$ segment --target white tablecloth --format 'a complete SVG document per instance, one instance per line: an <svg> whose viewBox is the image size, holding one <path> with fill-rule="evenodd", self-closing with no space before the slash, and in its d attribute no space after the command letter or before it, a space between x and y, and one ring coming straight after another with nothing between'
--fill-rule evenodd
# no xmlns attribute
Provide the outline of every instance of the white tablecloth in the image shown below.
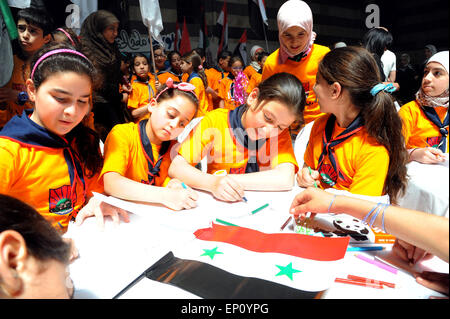
<svg viewBox="0 0 450 319"><path fill-rule="evenodd" d="M75 287L75 298L112 298L145 270L178 245L194 238L193 233L196 229L209 227L212 220L219 218L239 225L268 233L279 232L280 227L289 215L288 210L293 198L301 189L297 187L291 192L245 192L249 203L226 203L217 201L208 194L201 191L197 209L174 212L164 207L141 205L125 205L129 210L134 212L130 215L130 223L122 223L118 226L114 225L111 220L107 219L104 231L99 231L94 218L87 219L81 226L70 225L66 237L73 238L81 256L71 264L70 271ZM427 298L431 295L437 296L441 295L416 283L410 272L401 270L395 275L358 259L354 256L354 252L347 252L340 268L336 270L342 278L349 274L397 283L399 288L393 289L378 289L335 283L324 293L323 298ZM143 278L134 286L121 296L121 298L151 298L190 299L198 297L173 286ZM247 213L263 203L269 203L269 207L253 215ZM395 258L390 252L390 245L386 245L388 249L377 253L390 259ZM444 268L448 273L448 264L438 260L437 265ZM292 227L286 227L285 232L292 232ZM118 206L124 203L113 199ZM417 265L415 270L422 269L423 265Z"/></svg>
<svg viewBox="0 0 450 319"><path fill-rule="evenodd" d="M446 162L439 164L423 164L414 161L407 164L409 178L407 188L405 194L399 201L399 206L407 208L421 211L441 216L449 217L449 167L448 154L446 154L447 158Z"/></svg>

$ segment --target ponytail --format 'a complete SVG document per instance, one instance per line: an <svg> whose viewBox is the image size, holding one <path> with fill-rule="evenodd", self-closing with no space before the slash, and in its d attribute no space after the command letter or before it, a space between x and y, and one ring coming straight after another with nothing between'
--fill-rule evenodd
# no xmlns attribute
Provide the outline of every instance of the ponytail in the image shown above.
<svg viewBox="0 0 450 319"><path fill-rule="evenodd" d="M364 48L351 46L332 50L322 60L319 65L318 73L330 84L337 82L348 91L352 104L360 109L360 113L364 120L364 126L370 136L374 138L389 151L389 166L383 190L390 198L392 203L396 204L398 197L405 191L407 171L406 167L407 159L407 153L402 132L402 122L396 110L393 99L386 88L379 90L378 85L381 81L381 73L372 54ZM373 91L376 86L377 90Z"/></svg>
<svg viewBox="0 0 450 319"><path fill-rule="evenodd" d="M198 54L194 51L192 51L188 53L184 55L183 54L182 60L192 64L193 70L194 72L198 74L202 81L205 88L205 90L208 86L208 82L207 77L204 71L204 69L202 65L202 60L199 54Z"/></svg>
<svg viewBox="0 0 450 319"><path fill-rule="evenodd" d="M396 203L399 196L405 191L407 170L406 165L408 159L405 144L404 137L402 133L402 122L396 110L392 97L389 93L382 91L377 94L373 97L372 102L362 113L365 123L365 127L369 135L375 138L381 145L385 146L389 153L389 164L388 171L384 187L384 192L389 195L392 203Z"/></svg>

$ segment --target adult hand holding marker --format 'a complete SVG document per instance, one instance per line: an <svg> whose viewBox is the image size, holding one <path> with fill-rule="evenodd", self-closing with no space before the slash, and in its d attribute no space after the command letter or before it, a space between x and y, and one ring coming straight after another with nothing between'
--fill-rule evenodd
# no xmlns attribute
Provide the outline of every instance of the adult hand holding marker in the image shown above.
<svg viewBox="0 0 450 319"><path fill-rule="evenodd" d="M227 174L226 170L219 170L213 173L213 174L217 179L212 191L213 195L218 199L230 202L240 201L243 200L247 203L247 200L244 195L244 187L238 182Z"/></svg>

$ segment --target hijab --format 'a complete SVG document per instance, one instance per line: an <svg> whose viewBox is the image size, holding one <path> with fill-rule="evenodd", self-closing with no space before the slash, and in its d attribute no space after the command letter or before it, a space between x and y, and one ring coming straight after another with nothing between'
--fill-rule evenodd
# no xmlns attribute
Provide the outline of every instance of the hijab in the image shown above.
<svg viewBox="0 0 450 319"><path fill-rule="evenodd" d="M279 41L280 45L279 54L279 61L281 64L285 63L288 58L294 58L294 55L291 54L283 44L281 40L281 36L289 27L298 26L305 30L309 35L309 40L300 54L305 56L308 55L311 49L317 34L313 30L313 18L311 9L304 1L298 0L289 0L282 5L278 11L277 20L279 35Z"/></svg>
<svg viewBox="0 0 450 319"><path fill-rule="evenodd" d="M426 94L422 91L422 85L419 90L416 94L416 99L421 106L440 107L448 107L449 101L449 89L445 90L441 95L432 97ZM449 51L442 51L435 54L428 60L427 65L431 62L436 62L442 65L448 74L449 66Z"/></svg>
<svg viewBox="0 0 450 319"><path fill-rule="evenodd" d="M94 12L87 17L83 23L80 34L82 45L82 50L95 64L102 65L108 65L116 63L119 58L117 46L108 42L104 37L102 33L108 26L119 22L116 16L110 12L105 10L100 10L95 12Z"/></svg>

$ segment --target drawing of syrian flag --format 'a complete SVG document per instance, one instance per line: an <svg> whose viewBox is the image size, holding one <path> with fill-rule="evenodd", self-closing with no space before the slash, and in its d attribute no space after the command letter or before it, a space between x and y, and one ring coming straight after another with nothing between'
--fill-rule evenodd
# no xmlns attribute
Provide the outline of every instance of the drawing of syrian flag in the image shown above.
<svg viewBox="0 0 450 319"><path fill-rule="evenodd" d="M197 230L194 234L196 238L177 249L170 252L146 271L145 276L150 279L176 286L203 298L316 298L333 283L341 261L344 257L349 241L348 237L340 238L328 238L289 233L278 233L268 234L242 227L212 224L212 227Z"/></svg>

